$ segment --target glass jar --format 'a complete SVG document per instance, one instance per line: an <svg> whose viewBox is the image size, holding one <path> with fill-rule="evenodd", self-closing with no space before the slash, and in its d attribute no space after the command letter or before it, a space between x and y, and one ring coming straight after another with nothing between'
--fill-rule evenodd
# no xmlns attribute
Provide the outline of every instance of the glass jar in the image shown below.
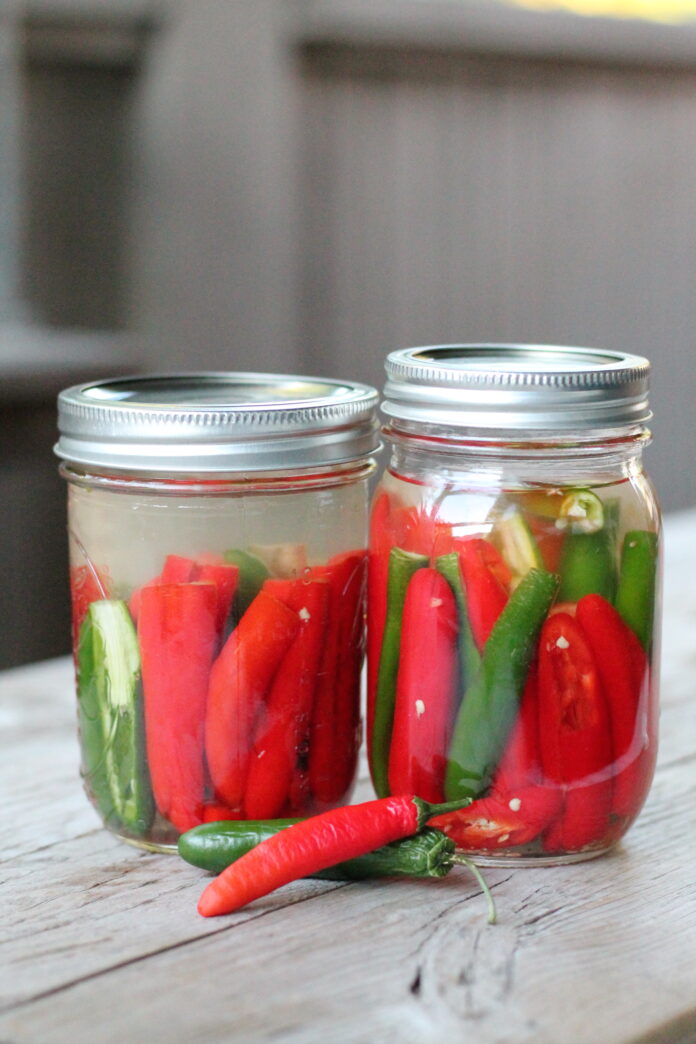
<svg viewBox="0 0 696 1044"><path fill-rule="evenodd" d="M368 613L368 745L371 774L378 796L411 791L430 801L472 800L470 805L433 821L463 849L489 863L546 864L585 859L605 852L625 833L646 799L656 759L659 611L659 509L640 457L648 441L647 360L618 352L522 345L454 345L396 351L388 356L384 409L392 457L374 498L371 519Z"/></svg>
<svg viewBox="0 0 696 1044"><path fill-rule="evenodd" d="M353 785L361 729L359 703L366 571L367 484L378 439L375 390L360 384L302 377L254 374L193 374L119 379L70 388L59 395L59 454L67 481L73 630L83 777L88 794L107 827L123 839L142 847L165 849L175 845L179 833L209 820L302 816L345 802Z"/></svg>

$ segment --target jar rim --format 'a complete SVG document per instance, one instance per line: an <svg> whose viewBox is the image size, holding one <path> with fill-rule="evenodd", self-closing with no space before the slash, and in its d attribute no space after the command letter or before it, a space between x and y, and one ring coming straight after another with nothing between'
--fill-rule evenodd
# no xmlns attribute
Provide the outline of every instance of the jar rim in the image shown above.
<svg viewBox="0 0 696 1044"><path fill-rule="evenodd" d="M85 467L151 472L220 473L311 468L345 463L369 457L379 446L376 389L362 383L328 378L249 372L192 372L147 374L106 379L66 388L58 397L59 438L54 451L64 461Z"/></svg>
<svg viewBox="0 0 696 1044"><path fill-rule="evenodd" d="M393 420L451 427L459 431L509 433L526 438L522 433L587 431L594 429L608 430L644 424L651 418L648 402L650 362L643 357L620 351L593 348L529 344L482 343L437 345L391 351L385 363L387 376L382 411Z"/></svg>

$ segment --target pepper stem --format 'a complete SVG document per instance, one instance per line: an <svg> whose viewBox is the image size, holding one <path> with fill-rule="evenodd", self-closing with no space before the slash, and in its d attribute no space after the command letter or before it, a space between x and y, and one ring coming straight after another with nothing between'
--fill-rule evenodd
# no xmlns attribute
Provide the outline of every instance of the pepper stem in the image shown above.
<svg viewBox="0 0 696 1044"><path fill-rule="evenodd" d="M487 923L493 925L497 923L497 916L495 904L491 891L477 865L470 859L458 853L456 853L451 857L453 864L466 866L474 876L479 884L487 900L488 912Z"/></svg>
<svg viewBox="0 0 696 1044"><path fill-rule="evenodd" d="M432 818L446 813L459 810L468 806L472 803L472 798L462 798L450 802L434 804L429 803L418 797L414 797L413 800L417 810L417 831L422 830Z"/></svg>

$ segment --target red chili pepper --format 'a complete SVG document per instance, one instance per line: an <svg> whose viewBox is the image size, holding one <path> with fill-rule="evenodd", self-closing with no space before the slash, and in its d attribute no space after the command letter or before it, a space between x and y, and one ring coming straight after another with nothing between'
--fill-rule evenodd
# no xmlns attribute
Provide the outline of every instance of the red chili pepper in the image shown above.
<svg viewBox="0 0 696 1044"><path fill-rule="evenodd" d="M551 572L558 574L564 539L564 531L556 527L553 519L539 517L530 513L526 518L532 534L543 560L545 568Z"/></svg>
<svg viewBox="0 0 696 1044"><path fill-rule="evenodd" d="M243 814L239 811L232 810L228 806L209 802L204 804L202 812L202 822L207 823L223 821L242 820Z"/></svg>
<svg viewBox="0 0 696 1044"><path fill-rule="evenodd" d="M162 571L156 582L163 584L188 582L197 579L195 575L197 571L196 563L192 558L171 554L166 556Z"/></svg>
<svg viewBox="0 0 696 1044"><path fill-rule="evenodd" d="M208 680L217 640L216 616L217 598L215 586L209 583L179 583L147 587L142 590L138 629L141 654L148 764L156 803L159 810L181 832L201 822L205 782L203 742Z"/></svg>
<svg viewBox="0 0 696 1044"><path fill-rule="evenodd" d="M320 805L333 804L345 797L354 775L359 743L359 684L364 646L365 573L366 554L363 550L343 553L331 559L327 566L330 589L328 635L314 704L309 749L309 776L312 795Z"/></svg>
<svg viewBox="0 0 696 1044"><path fill-rule="evenodd" d="M262 589L247 609L214 663L210 675L205 741L210 776L218 799L235 809L241 808L245 787L254 729L261 706L277 669L296 635L300 622L296 613Z"/></svg>
<svg viewBox="0 0 696 1044"><path fill-rule="evenodd" d="M493 780L492 790L498 794L514 796L515 792L542 781L539 738L538 671L536 662L532 664L522 696L517 719L512 730Z"/></svg>
<svg viewBox="0 0 696 1044"><path fill-rule="evenodd" d="M596 661L591 648L578 622L568 614L559 613L549 617L542 628L539 643L539 701L541 760L546 780L563 785L565 807L543 838L546 851L573 851L604 838L607 828L612 796L611 772L612 750L609 714Z"/></svg>
<svg viewBox="0 0 696 1044"><path fill-rule="evenodd" d="M615 775L613 785L612 812L618 816L631 818L637 814L647 794L654 765L654 750L647 719L648 661L640 641L612 605L599 595L589 594L578 601L576 618L586 635L595 654L597 665L609 706Z"/></svg>
<svg viewBox="0 0 696 1044"><path fill-rule="evenodd" d="M457 807L459 802L435 807L412 796L382 798L354 806L344 806L300 822L283 830L256 846L228 867L206 887L199 900L198 911L204 916L214 916L232 912L283 885L348 859L355 858L391 842L416 834L432 817Z"/></svg>
<svg viewBox="0 0 696 1044"><path fill-rule="evenodd" d="M446 759L456 706L458 666L458 615L454 595L445 578L434 568L424 568L416 571L409 582L404 603L394 719L389 758L389 786L392 793L419 793L426 801L441 802Z"/></svg>
<svg viewBox="0 0 696 1044"><path fill-rule="evenodd" d="M323 579L292 581L289 607L296 612L300 621L298 633L276 672L264 710L257 725L244 798L244 808L247 817L255 820L276 818L286 805L300 746L306 739L326 633L329 592L329 582Z"/></svg>
<svg viewBox="0 0 696 1044"><path fill-rule="evenodd" d="M497 549L487 540L480 538L470 538L462 543L460 551L460 565L466 589L467 606L472 630L477 646L482 649L494 625L507 602L511 573Z"/></svg>
<svg viewBox="0 0 696 1044"><path fill-rule="evenodd" d="M392 509L390 526L394 545L405 550L429 555L432 553L434 533L433 521L427 510L420 506L399 506Z"/></svg>
<svg viewBox="0 0 696 1044"><path fill-rule="evenodd" d="M219 638L222 639L238 583L239 573L238 567L231 564L206 562L202 564L197 564L193 574L195 580L214 583L217 591L217 601L216 622Z"/></svg>

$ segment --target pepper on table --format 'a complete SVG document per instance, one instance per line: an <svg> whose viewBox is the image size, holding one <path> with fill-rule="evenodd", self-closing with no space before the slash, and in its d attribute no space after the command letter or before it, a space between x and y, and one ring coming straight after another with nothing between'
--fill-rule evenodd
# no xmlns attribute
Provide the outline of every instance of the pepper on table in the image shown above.
<svg viewBox="0 0 696 1044"><path fill-rule="evenodd" d="M463 801L434 806L410 794L374 800L357 805L341 807L299 822L262 842L232 864L208 885L200 897L198 909L203 916L214 916L232 912L282 886L301 877L308 876L341 862L358 857L390 843L419 833L433 817L463 806Z"/></svg>
<svg viewBox="0 0 696 1044"><path fill-rule="evenodd" d="M364 855L312 873L312 877L329 880L350 881L389 876L444 877L455 864L455 842L438 830L426 827L415 836L390 843ZM296 819L250 820L208 822L181 835L178 842L178 850L181 857L194 866L218 874L262 842L302 820Z"/></svg>

